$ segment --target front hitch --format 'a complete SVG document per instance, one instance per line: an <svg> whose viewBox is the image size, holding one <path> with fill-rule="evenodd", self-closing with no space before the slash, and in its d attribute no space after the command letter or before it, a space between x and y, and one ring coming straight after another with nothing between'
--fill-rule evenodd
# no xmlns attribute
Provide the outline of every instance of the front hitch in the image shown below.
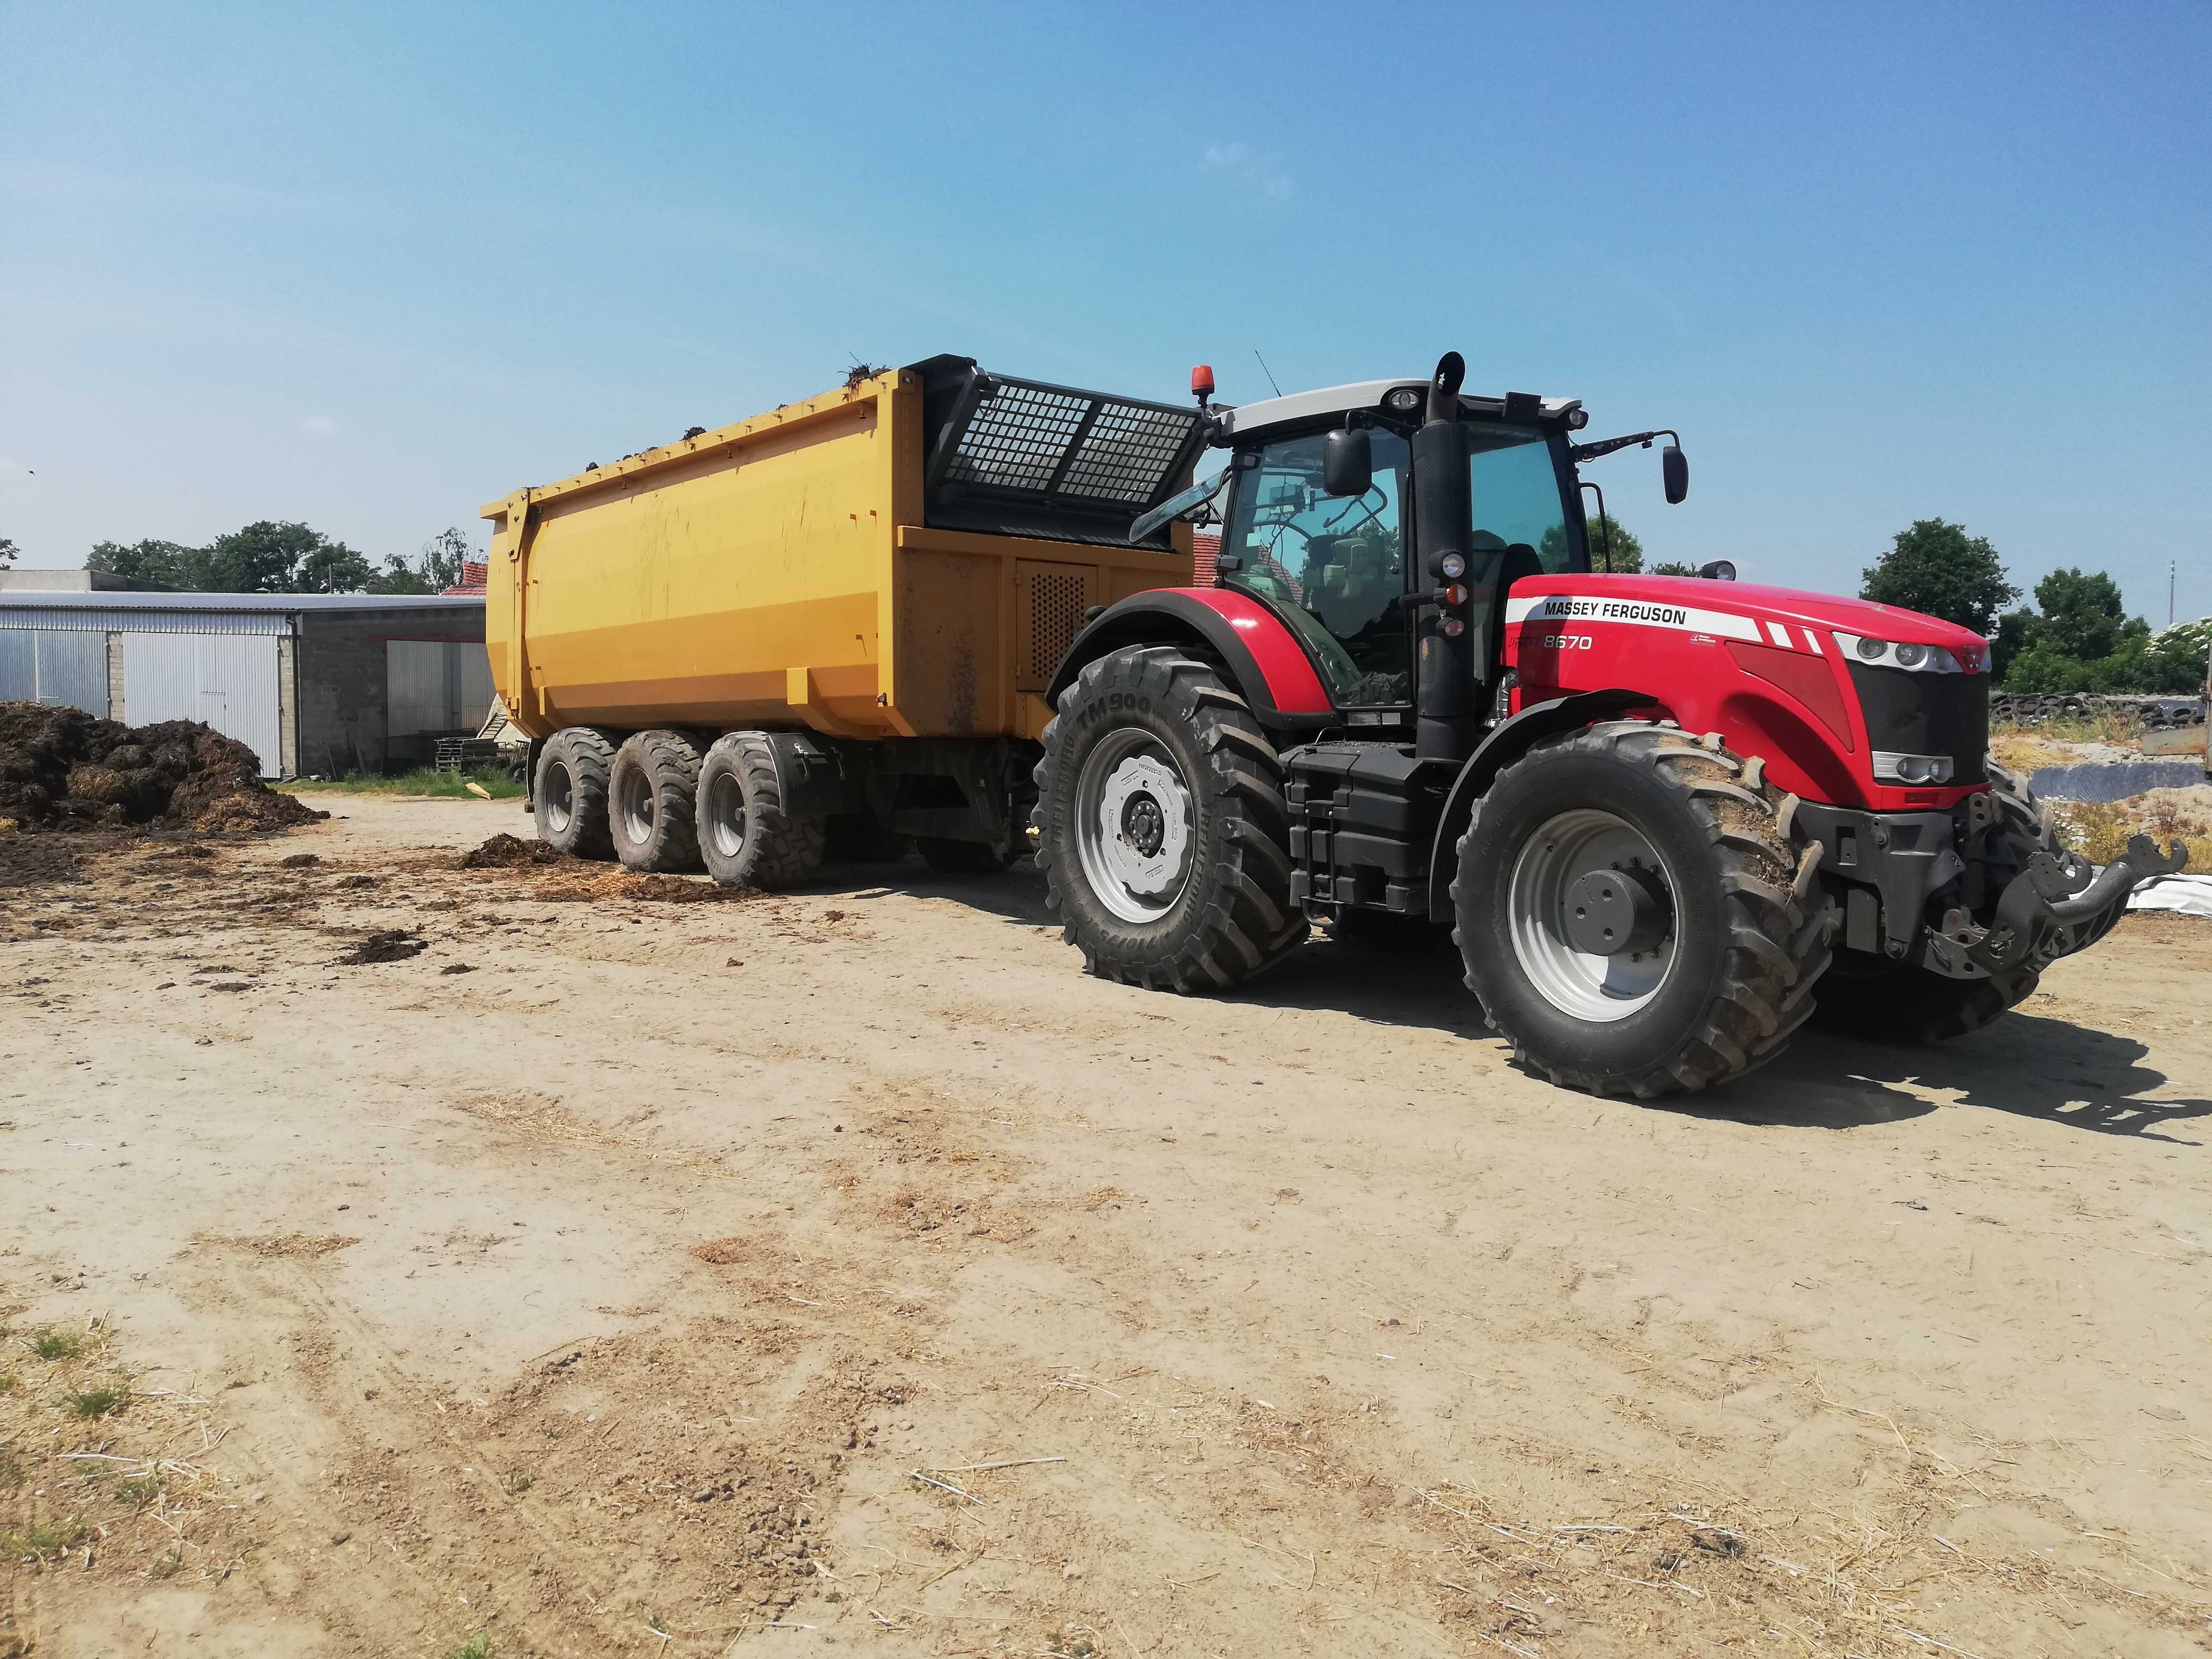
<svg viewBox="0 0 2212 1659"><path fill-rule="evenodd" d="M2038 852L2001 894L1990 927L1965 948L1966 957L1994 977L2022 970L2039 972L2056 959L2088 947L2108 929L2097 924L2108 916L2115 918L2131 890L2149 879L2183 870L2188 861L2186 849L2178 841L2164 854L2148 835L2132 836L2124 851L2098 872L2070 851L2063 861L2046 851Z"/></svg>

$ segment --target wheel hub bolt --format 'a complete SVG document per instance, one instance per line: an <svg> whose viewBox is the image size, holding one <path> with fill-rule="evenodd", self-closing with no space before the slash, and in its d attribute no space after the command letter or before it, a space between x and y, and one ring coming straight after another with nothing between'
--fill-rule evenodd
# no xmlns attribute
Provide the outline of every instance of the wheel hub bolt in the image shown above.
<svg viewBox="0 0 2212 1659"><path fill-rule="evenodd" d="M1662 889L1642 869L1622 871L1616 867L1587 872L1570 885L1563 903L1565 932L1576 951L1608 957L1626 953L1634 957L1653 948L1663 939L1668 918Z"/></svg>

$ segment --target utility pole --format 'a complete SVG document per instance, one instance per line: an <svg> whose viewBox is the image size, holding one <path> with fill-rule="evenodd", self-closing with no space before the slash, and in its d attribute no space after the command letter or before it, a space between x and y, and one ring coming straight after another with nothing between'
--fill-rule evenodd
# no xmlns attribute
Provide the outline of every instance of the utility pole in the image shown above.
<svg viewBox="0 0 2212 1659"><path fill-rule="evenodd" d="M2178 560L2170 560L2169 578L2169 607L2168 629L2172 628L2175 621L2175 585Z"/></svg>

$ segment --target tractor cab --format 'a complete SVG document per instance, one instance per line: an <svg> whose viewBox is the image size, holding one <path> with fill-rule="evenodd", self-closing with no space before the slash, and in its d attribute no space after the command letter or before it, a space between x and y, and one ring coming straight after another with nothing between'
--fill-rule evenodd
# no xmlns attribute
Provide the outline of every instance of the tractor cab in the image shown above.
<svg viewBox="0 0 2212 1659"><path fill-rule="evenodd" d="M1466 453L1444 463L1464 469L1468 523L1430 527L1462 550L1457 581L1423 568L1420 506L1428 500L1416 484L1415 448L1429 390L1418 382L1380 381L1331 388L1221 412L1215 441L1233 448L1224 481L1219 584L1256 599L1296 634L1344 720L1378 737L1415 723L1420 641L1425 633L1455 640L1474 628L1493 666L1498 632L1468 579L1494 565L1488 586L1501 590L1522 576L1589 571L1589 542L1568 434L1583 422L1583 410L1571 401L1455 396Z"/></svg>

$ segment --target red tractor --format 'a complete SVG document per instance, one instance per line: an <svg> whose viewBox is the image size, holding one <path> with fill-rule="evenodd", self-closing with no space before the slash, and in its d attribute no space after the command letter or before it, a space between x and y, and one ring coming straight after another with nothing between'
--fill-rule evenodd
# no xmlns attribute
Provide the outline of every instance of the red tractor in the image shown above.
<svg viewBox="0 0 2212 1659"><path fill-rule="evenodd" d="M1193 376L1211 443L1231 452L1225 471L1137 521L1133 540L1176 515L1224 524L1215 586L1141 592L1091 618L1051 683L1034 831L1053 909L1096 975L1186 994L1230 988L1281 961L1322 918L1340 931L1449 927L1471 988L1520 1061L1560 1085L1638 1097L1710 1086L1758 1066L1807 1020L1869 1035L1938 1038L1975 1030L2028 995L2045 966L2108 932L2138 882L2182 865L2142 836L2099 873L2062 847L2025 787L1987 757L1988 645L1977 634L1924 615L1861 601L1735 582L1726 564L1680 578L1593 571L1579 464L1661 439L1666 498L1684 499L1688 468L1671 431L1577 443L1586 416L1577 401L1462 394L1461 357L1448 354L1428 382L1375 381L1216 409L1210 370Z"/></svg>

